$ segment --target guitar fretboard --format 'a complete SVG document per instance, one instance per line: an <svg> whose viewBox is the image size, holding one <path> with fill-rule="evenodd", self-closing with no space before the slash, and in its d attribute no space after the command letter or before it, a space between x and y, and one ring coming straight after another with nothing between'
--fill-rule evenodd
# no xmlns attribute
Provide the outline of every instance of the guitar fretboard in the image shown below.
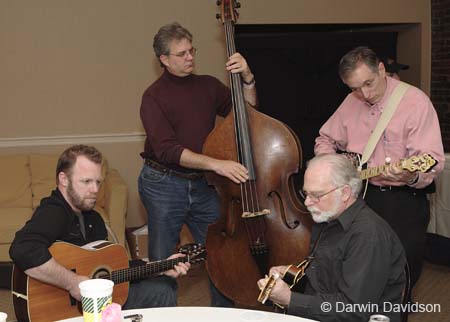
<svg viewBox="0 0 450 322"><path fill-rule="evenodd" d="M111 273L110 279L116 284L143 279L150 277L171 269L177 264L181 262L189 262L189 256L172 259L157 261L135 267L117 270L112 272Z"/></svg>
<svg viewBox="0 0 450 322"><path fill-rule="evenodd" d="M388 166L389 165L382 165L374 167L373 167L366 169L360 171L360 179L364 180L367 179L380 175Z"/></svg>
<svg viewBox="0 0 450 322"><path fill-rule="evenodd" d="M407 170L411 172L419 171L420 172L425 173L432 169L438 162L430 155L425 153L425 154L410 157L410 158L398 161L395 165L400 167L404 170ZM365 180L379 175L386 170L390 166L387 164L381 165L364 169L359 172L360 176L360 179ZM346 152L342 154L347 157L356 167L359 167L360 158L357 154L350 152Z"/></svg>

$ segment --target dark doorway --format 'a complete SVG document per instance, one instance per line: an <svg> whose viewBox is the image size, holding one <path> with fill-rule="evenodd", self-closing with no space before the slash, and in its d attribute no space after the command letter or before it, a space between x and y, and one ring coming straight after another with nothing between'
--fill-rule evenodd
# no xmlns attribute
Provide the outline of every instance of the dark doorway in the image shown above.
<svg viewBox="0 0 450 322"><path fill-rule="evenodd" d="M341 57L352 48L363 45L371 47L380 56L396 57L397 32L387 31L368 31L368 25L236 25L236 46L238 51L244 55L256 77L260 111L281 121L288 125L298 136L302 145L303 157L302 169L306 161L313 157L314 140L318 135L320 127L336 109L349 92L348 88L343 84L338 75L338 64ZM301 185L303 176L302 171L296 179L297 188Z"/></svg>

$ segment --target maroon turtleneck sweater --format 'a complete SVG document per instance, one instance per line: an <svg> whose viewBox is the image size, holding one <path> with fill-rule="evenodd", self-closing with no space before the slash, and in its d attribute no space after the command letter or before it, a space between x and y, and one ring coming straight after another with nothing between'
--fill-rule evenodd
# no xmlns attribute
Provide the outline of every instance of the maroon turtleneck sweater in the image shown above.
<svg viewBox="0 0 450 322"><path fill-rule="evenodd" d="M178 77L165 70L160 78L147 88L143 95L140 113L141 119L147 136L144 151L141 155L145 158L149 158L175 170L188 171L178 164L184 147L196 153L201 153L204 142L207 136L214 127L216 115L226 116L231 108L231 97L229 88L212 76L191 74L185 77Z"/></svg>

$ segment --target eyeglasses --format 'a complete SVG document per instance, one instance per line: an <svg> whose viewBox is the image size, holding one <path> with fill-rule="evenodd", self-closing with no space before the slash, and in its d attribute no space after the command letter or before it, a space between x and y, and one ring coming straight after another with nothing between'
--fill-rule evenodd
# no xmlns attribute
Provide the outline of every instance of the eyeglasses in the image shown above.
<svg viewBox="0 0 450 322"><path fill-rule="evenodd" d="M188 50L180 52L181 53L171 54L169 52L169 55L175 56L181 58L187 58L188 54L192 55L190 56L195 56L197 51L198 50L194 47L193 47Z"/></svg>
<svg viewBox="0 0 450 322"><path fill-rule="evenodd" d="M301 198L304 200L309 197L310 199L313 203L317 203L320 202L320 199L325 196L343 187L345 185L340 186L336 187L329 191L321 194L310 193L306 191L302 190L299 191Z"/></svg>

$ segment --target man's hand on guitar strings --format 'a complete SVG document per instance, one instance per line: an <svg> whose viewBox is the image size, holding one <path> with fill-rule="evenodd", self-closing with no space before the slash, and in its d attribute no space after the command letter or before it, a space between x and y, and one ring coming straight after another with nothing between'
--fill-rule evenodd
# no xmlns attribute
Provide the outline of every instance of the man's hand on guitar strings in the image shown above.
<svg viewBox="0 0 450 322"><path fill-rule="evenodd" d="M257 281L257 285L260 291L264 289L266 286L269 280L269 276L266 274L264 278L260 279Z"/></svg>
<svg viewBox="0 0 450 322"><path fill-rule="evenodd" d="M286 307L290 303L291 293L290 287L280 278L274 278L273 284L270 291L269 298L272 302L279 304ZM282 276L285 270L285 266L279 266L277 267L273 267L270 271L271 276ZM257 284L260 290L263 290L266 286L270 278L266 274L266 277L258 281ZM282 271L279 274L278 271ZM274 274L271 273L274 272Z"/></svg>
<svg viewBox="0 0 450 322"><path fill-rule="evenodd" d="M163 274L170 277L175 278L179 277L180 276L186 275L191 266L192 265L188 262L180 262L174 266L174 268L164 272ZM170 256L168 259L172 259L180 257L185 257L186 255L179 253Z"/></svg>
<svg viewBox="0 0 450 322"><path fill-rule="evenodd" d="M269 275L273 275L277 274L282 278L283 278L289 266L284 265L282 266L275 266L269 269Z"/></svg>
<svg viewBox="0 0 450 322"><path fill-rule="evenodd" d="M285 282L280 278L279 278L277 279L276 279L270 295L269 298L272 302L279 304L285 307L289 305L291 297L291 290L287 283Z"/></svg>
<svg viewBox="0 0 450 322"><path fill-rule="evenodd" d="M418 173L417 172L413 172L403 169L399 163L392 163L394 164L389 164L389 166L383 171L382 176L385 179L394 183L391 185L400 185L398 184L394 184L400 182L406 184L410 183L412 181L417 178Z"/></svg>
<svg viewBox="0 0 450 322"><path fill-rule="evenodd" d="M79 285L82 281L89 279L89 277L81 275L77 275L77 273L74 278L70 281L70 285L68 286L67 290L73 298L77 300L77 301L81 301L81 295Z"/></svg>

